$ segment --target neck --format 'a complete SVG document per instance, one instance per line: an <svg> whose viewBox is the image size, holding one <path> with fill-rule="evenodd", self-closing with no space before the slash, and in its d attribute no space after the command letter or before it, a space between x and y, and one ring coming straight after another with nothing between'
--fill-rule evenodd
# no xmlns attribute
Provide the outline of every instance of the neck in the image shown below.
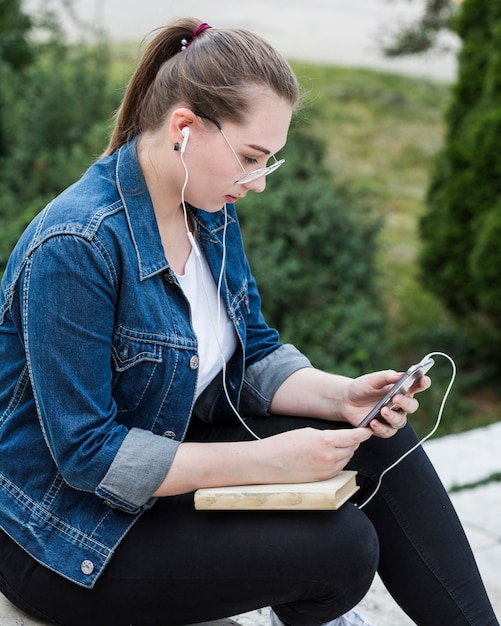
<svg viewBox="0 0 501 626"><path fill-rule="evenodd" d="M153 205L157 221L162 222L168 222L172 219L176 220L179 212L181 197L181 187L173 172L177 172L179 167L169 156L168 147L155 135L146 134L141 136L138 142L138 157L140 166L144 176Z"/></svg>
<svg viewBox="0 0 501 626"><path fill-rule="evenodd" d="M179 164L170 158L170 153L167 146L154 135L143 135L138 142L138 158L152 202L156 219L166 258L176 273L183 274L185 264L191 251L191 244L188 237L186 223L191 231L192 223L189 212L185 218L181 200L182 183L171 172L179 172Z"/></svg>

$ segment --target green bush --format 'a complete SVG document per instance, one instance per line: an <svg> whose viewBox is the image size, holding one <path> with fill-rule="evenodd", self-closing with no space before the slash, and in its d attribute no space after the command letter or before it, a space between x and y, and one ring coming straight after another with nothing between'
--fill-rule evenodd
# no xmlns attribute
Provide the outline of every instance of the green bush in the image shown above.
<svg viewBox="0 0 501 626"><path fill-rule="evenodd" d="M306 353L316 366L348 375L356 375L374 368L385 349L384 331L385 325L384 310L376 288L376 238L380 224L371 214L366 201L351 190L333 181L323 165L326 145L304 126L291 132L284 154L287 163L268 179L268 188L264 194L250 194L242 204L239 214L249 259L263 298L263 311L268 322L279 330L283 341L293 343Z"/></svg>
<svg viewBox="0 0 501 626"><path fill-rule="evenodd" d="M499 353L501 330L501 292L497 275L501 262L501 251L499 245L501 202L501 43L501 3L488 0L467 0L461 5L456 30L464 42L459 59L459 75L451 105L447 114L448 131L443 149L437 158L428 193L428 211L420 223L423 243L420 261L424 285L430 288L457 319L474 327L470 339L472 347L484 347L488 351L478 354L484 359L491 359L493 352ZM501 368L501 360L497 356L497 366ZM496 345L496 351L488 347Z"/></svg>
<svg viewBox="0 0 501 626"><path fill-rule="evenodd" d="M109 52L106 44L86 45L69 45L56 25L43 41L30 43L31 55L23 66L0 58L0 77L2 86L0 100L0 137L2 141L0 158L0 275L13 245L28 222L51 199L80 176L105 145L113 110L119 105L119 91L113 89L109 79ZM0 52L12 36L11 30L0 28ZM27 21L27 25L34 25L36 21Z"/></svg>
<svg viewBox="0 0 501 626"><path fill-rule="evenodd" d="M470 272L479 288L479 301L483 310L494 319L501 319L501 282L499 278L499 270L501 266L501 198L485 216L478 226L476 241L470 260Z"/></svg>

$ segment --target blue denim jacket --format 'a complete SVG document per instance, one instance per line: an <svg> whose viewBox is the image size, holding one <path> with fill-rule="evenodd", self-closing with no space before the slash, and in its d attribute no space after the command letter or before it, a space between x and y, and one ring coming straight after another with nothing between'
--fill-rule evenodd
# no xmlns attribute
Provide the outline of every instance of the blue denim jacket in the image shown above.
<svg viewBox="0 0 501 626"><path fill-rule="evenodd" d="M156 503L152 495L164 479L188 427L194 404L197 376L197 340L190 323L190 308L164 255L151 201L139 165L134 141L93 165L83 177L46 207L28 227L13 252L2 281L0 297L0 527L44 565L83 586L92 588L120 540L142 512ZM234 206L228 206L226 275L221 294L240 341L229 373L228 388L234 402L243 413L266 416L273 393L292 372L311 364L293 346L280 344L276 331L267 326L261 314L259 296L245 256ZM224 215L193 209L200 245L214 277L220 276ZM223 395L212 409L221 415L228 409Z"/></svg>

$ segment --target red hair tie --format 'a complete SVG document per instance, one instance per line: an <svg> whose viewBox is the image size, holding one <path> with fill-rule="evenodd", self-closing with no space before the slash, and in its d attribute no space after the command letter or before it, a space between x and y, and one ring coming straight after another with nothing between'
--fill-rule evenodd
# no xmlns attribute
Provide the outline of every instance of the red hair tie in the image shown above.
<svg viewBox="0 0 501 626"><path fill-rule="evenodd" d="M194 30L192 36L192 40L196 39L204 30L212 28L209 24L205 23L202 23Z"/></svg>
<svg viewBox="0 0 501 626"><path fill-rule="evenodd" d="M191 44L204 30L212 28L209 24L205 23L201 23L193 32L191 41L186 40L188 39L183 38L181 41L181 51L183 51L187 49Z"/></svg>

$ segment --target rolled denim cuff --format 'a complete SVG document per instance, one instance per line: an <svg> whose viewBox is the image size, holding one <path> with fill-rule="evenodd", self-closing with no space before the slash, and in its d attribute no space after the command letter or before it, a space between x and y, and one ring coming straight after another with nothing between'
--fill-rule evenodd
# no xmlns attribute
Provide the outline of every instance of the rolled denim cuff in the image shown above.
<svg viewBox="0 0 501 626"><path fill-rule="evenodd" d="M142 429L133 428L127 434L104 478L96 490L96 494L104 499L109 505L134 514L149 508L155 503L156 499L152 495L160 486L169 470L180 442L172 440Z"/></svg>
<svg viewBox="0 0 501 626"><path fill-rule="evenodd" d="M246 370L240 404L242 413L257 417L270 415L269 408L274 394L286 379L297 370L312 366L311 362L294 346L290 344L283 344L276 350L251 366Z"/></svg>

